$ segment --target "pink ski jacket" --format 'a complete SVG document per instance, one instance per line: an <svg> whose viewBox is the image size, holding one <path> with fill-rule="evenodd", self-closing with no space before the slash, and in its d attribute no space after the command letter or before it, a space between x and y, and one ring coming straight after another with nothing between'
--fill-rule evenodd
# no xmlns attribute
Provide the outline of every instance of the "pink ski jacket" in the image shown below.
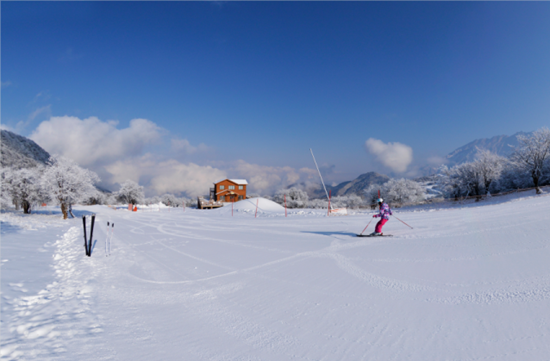
<svg viewBox="0 0 550 361"><path fill-rule="evenodd" d="M380 213L376 215L374 215L375 218L380 217L384 219L389 220L389 216L392 215L392 212L389 206L385 203L383 203L381 208L380 209Z"/></svg>

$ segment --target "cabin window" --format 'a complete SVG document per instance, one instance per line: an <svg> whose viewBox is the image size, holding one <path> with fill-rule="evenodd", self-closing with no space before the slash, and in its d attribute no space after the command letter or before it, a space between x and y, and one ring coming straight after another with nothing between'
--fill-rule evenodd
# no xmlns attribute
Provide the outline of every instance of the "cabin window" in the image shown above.
<svg viewBox="0 0 550 361"><path fill-rule="evenodd" d="M229 186L228 187L229 190L234 190L235 188L235 186L233 185L231 185Z"/></svg>
<svg viewBox="0 0 550 361"><path fill-rule="evenodd" d="M239 190L243 190L244 188L244 186L240 185L239 186Z"/></svg>
<svg viewBox="0 0 550 361"><path fill-rule="evenodd" d="M220 185L219 188L221 190L225 189L225 186L224 185Z"/></svg>
<svg viewBox="0 0 550 361"><path fill-rule="evenodd" d="M224 202L225 200L225 196L221 196L220 199L221 202Z"/></svg>
<svg viewBox="0 0 550 361"><path fill-rule="evenodd" d="M238 197L238 200L242 200L243 198L242 194L241 196L240 194Z"/></svg>

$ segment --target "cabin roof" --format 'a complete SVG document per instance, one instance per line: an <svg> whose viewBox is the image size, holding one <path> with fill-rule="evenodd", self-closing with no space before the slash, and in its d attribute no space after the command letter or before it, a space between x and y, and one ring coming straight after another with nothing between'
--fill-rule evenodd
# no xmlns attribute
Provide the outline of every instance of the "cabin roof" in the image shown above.
<svg viewBox="0 0 550 361"><path fill-rule="evenodd" d="M213 183L216 184L217 184L223 181L228 180L238 185L246 185L249 183L244 179L229 179L225 178L217 181Z"/></svg>

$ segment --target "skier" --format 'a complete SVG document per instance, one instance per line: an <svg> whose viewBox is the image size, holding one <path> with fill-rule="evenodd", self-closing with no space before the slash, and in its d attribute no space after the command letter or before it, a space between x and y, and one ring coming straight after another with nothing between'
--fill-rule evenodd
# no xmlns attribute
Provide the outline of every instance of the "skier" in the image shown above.
<svg viewBox="0 0 550 361"><path fill-rule="evenodd" d="M384 203L383 199L379 197L378 201L379 209L379 214L377 214L373 215L373 218L381 217L380 221L376 224L375 232L372 233L371 236L381 236L383 235L382 230L382 228L387 221L389 220L389 216L393 214L388 204Z"/></svg>

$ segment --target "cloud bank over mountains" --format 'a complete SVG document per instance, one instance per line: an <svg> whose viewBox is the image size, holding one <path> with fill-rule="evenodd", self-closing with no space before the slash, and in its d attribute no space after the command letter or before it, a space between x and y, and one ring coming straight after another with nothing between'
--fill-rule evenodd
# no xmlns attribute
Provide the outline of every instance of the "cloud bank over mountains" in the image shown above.
<svg viewBox="0 0 550 361"><path fill-rule="evenodd" d="M96 172L102 179L102 185L114 190L118 189L117 185L129 179L144 185L148 194L185 193L189 196L207 195L213 182L221 178L246 178L250 184L250 191L264 194L271 193L280 188L301 181L307 181L315 177L315 171L308 168L297 169L290 167L274 167L252 164L242 160L230 162L218 162L213 159L199 164L182 160L188 156L201 153L214 154L214 149L205 144L193 145L188 140L169 136L169 132L148 119L132 119L127 128L118 128L119 123L115 121L103 121L94 116L84 119L72 116L62 116L43 121L29 137L52 155L61 155L74 160L80 165ZM169 143L169 152L162 150Z"/></svg>

